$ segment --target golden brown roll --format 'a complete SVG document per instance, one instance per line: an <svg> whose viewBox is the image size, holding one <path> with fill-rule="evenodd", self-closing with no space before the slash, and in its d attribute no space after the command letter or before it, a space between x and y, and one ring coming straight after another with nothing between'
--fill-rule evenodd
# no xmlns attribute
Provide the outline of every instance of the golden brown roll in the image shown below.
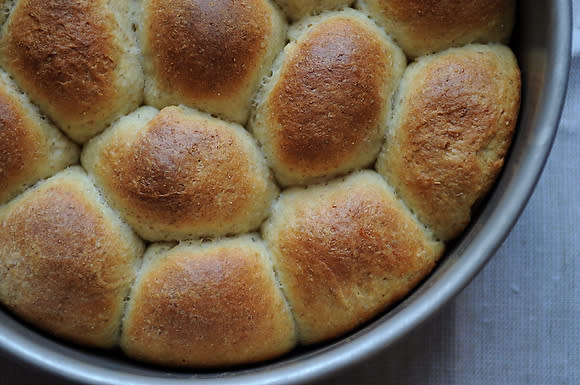
<svg viewBox="0 0 580 385"><path fill-rule="evenodd" d="M29 186L41 179L52 175L70 165L77 162L79 157L79 148L69 140L57 129L51 125L16 87L5 72L0 69L0 204L4 203Z"/></svg>
<svg viewBox="0 0 580 385"><path fill-rule="evenodd" d="M127 12L127 2L99 0L93 1L71 0L18 0L3 29L3 36L0 42L0 62L14 77L17 83L46 114L75 141L83 142L102 130L121 115L135 109L142 102L143 78L136 49L136 42L131 30L131 22Z"/></svg>
<svg viewBox="0 0 580 385"><path fill-rule="evenodd" d="M519 109L520 95L520 74L516 60L509 48L501 45L470 45L463 48L451 49L435 55L422 57L405 72L395 105L391 127L385 147L378 160L377 168L396 189L399 195L421 220L433 228L436 235L445 241L455 237L468 225L472 205L489 190L501 168L513 134Z"/></svg>
<svg viewBox="0 0 580 385"><path fill-rule="evenodd" d="M355 0L275 0L285 12L292 20L298 20L306 16L316 14L328 10L334 10L351 5Z"/></svg>
<svg viewBox="0 0 580 385"><path fill-rule="evenodd" d="M264 239L272 251L275 270L296 319L300 341L307 344L318 342L339 336L366 321L408 293L434 266L443 251L443 244L434 240L429 232L406 209L379 175L371 171L360 171L344 179L304 189L289 189L283 192L263 230Z"/></svg>
<svg viewBox="0 0 580 385"><path fill-rule="evenodd" d="M282 48L285 40L286 23L279 11L267 0L232 0L211 2L198 0L179 0L170 2L163 0L145 0L142 5L141 20L138 24L146 74L145 97L146 103L159 108L174 104L182 104L208 112L239 123L245 122L248 118L251 101L261 79L268 71L273 59Z"/></svg>
<svg viewBox="0 0 580 385"><path fill-rule="evenodd" d="M383 26L386 30L403 49L408 56L413 58L426 54L440 51L452 47L460 46L470 43L482 43L495 42L508 43L514 24L515 16L515 0L429 0L359 0L359 6L364 9Z"/></svg>
<svg viewBox="0 0 580 385"><path fill-rule="evenodd" d="M285 48L283 56L279 58L275 72L259 95L256 113L251 122L252 130L262 145L264 152L280 183L284 185L305 184L321 181L357 168L364 167L373 162L382 144L391 96L398 83L405 66L404 55L379 28L365 16L353 10L346 10L308 19L290 31L293 41Z"/></svg>
<svg viewBox="0 0 580 385"><path fill-rule="evenodd" d="M121 212L122 217L145 239L154 241L187 239L207 236L211 237L252 231L258 228L269 212L270 204L277 194L277 190L263 157L251 136L240 125L224 122L186 107L166 107L160 112L151 107L143 107L118 122L102 134L88 143L81 156L82 163L103 190L110 203Z"/></svg>
<svg viewBox="0 0 580 385"><path fill-rule="evenodd" d="M174 366L221 367L267 360L290 350L296 343L295 329L291 314L276 282L267 250L257 235L249 235L238 238L202 243L197 242L183 243L174 248L156 244L147 251L144 265L133 289L124 323L121 346L128 355L152 363Z"/></svg>
<svg viewBox="0 0 580 385"><path fill-rule="evenodd" d="M143 244L133 233L102 201L96 190L80 167L74 167L65 170L34 187L0 208L0 300L10 309L27 321L53 334L81 344L100 347L111 347L118 343L121 317L124 309L124 300L135 274L136 263L143 251Z"/></svg>

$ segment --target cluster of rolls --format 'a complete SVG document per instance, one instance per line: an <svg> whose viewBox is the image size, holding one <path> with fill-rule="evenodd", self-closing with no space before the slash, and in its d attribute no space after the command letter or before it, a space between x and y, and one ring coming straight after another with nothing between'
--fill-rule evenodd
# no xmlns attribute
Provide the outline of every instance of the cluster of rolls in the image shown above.
<svg viewBox="0 0 580 385"><path fill-rule="evenodd" d="M402 0L173 0L5 0L0 3L0 299L6 308L33 326L75 343L100 348L120 347L130 357L155 364L188 367L223 367L271 360L302 344L312 344L340 337L376 316L408 294L435 266L449 240L459 235L469 223L471 207L489 190L501 168L512 137L519 108L520 76L515 57L506 45L514 23L515 1Z"/></svg>

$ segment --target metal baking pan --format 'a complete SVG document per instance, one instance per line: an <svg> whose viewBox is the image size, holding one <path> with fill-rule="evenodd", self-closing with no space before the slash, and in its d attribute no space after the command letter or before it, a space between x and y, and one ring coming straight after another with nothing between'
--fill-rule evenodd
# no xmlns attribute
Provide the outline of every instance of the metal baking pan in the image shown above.
<svg viewBox="0 0 580 385"><path fill-rule="evenodd" d="M529 199L543 168L555 136L565 98L570 60L572 21L572 6L569 0L537 0L533 1L519 1L516 28L512 41L522 71L523 89L521 110L516 136L500 179L485 201L477 210L470 226L460 239L454 242L437 268L409 297L359 330L335 342L300 350L275 362L224 372L171 371L139 364L124 358L121 354L98 352L61 343L25 326L7 312L0 310L0 349L22 363L79 384L126 384L139 385L200 383L207 384L293 384L314 382L333 372L361 362L387 348L427 319L463 289L492 256L508 234Z"/></svg>

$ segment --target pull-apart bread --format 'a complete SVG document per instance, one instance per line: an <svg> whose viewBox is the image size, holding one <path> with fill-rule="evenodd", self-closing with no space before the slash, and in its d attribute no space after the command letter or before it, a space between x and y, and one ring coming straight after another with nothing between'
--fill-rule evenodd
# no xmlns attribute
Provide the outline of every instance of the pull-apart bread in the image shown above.
<svg viewBox="0 0 580 385"><path fill-rule="evenodd" d="M426 278L444 255L445 243L461 235L469 223L474 205L483 201L503 167L516 125L520 99L520 74L515 56L507 45L514 21L515 1L271 0L95 0L0 0L0 300L4 307L33 328L78 345L117 350L138 362L169 367L218 369L271 361L302 345L317 344L342 337L386 313Z"/></svg>

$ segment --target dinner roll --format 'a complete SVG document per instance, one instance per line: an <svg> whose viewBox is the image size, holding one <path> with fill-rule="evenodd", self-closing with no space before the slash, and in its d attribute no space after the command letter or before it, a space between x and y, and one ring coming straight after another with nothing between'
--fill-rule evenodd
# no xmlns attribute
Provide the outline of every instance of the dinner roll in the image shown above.
<svg viewBox="0 0 580 385"><path fill-rule="evenodd" d="M123 218L144 238L151 241L170 240L219 236L256 230L268 214L270 205L277 194L277 190L263 157L251 136L240 125L224 122L186 107L167 107L159 112L151 107L143 107L118 122L102 134L88 143L81 156L82 163L95 179L112 205L120 211Z"/></svg>
<svg viewBox="0 0 580 385"><path fill-rule="evenodd" d="M143 244L123 222L103 202L81 167L72 167L61 172L24 193L4 206L0 206L0 299L6 306L28 322L53 334L81 344L99 347L112 347L118 343L121 317L124 309L124 299L135 276L136 264L143 251Z"/></svg>
<svg viewBox="0 0 580 385"><path fill-rule="evenodd" d="M197 0L177 0L169 2L162 0L144 0L142 5L141 20L138 24L146 74L145 97L146 103L159 108L174 104L182 104L208 112L239 123L244 123L248 119L251 100L261 79L267 72L276 54L281 50L285 40L286 24L282 15L268 0L232 0L212 2Z"/></svg>
<svg viewBox="0 0 580 385"><path fill-rule="evenodd" d="M334 10L351 5L355 0L275 0L292 20L298 20L306 16L316 14L326 10Z"/></svg>
<svg viewBox="0 0 580 385"><path fill-rule="evenodd" d="M497 42L507 43L510 37L514 25L516 0L429 0L359 0L359 5L377 20L403 49L408 56L412 58L450 48L476 42L480 43Z"/></svg>
<svg viewBox="0 0 580 385"><path fill-rule="evenodd" d="M154 245L147 252L144 265L134 286L124 323L121 346L128 355L152 363L174 366L220 367L266 360L290 350L296 343L295 329L291 314L276 282L268 252L257 235L247 235L242 237L202 243L196 242L184 242L174 248L163 245Z"/></svg>
<svg viewBox="0 0 580 385"><path fill-rule="evenodd" d="M41 179L52 175L79 160L79 148L69 140L57 129L51 125L16 87L5 72L0 69L0 204L4 203L29 186Z"/></svg>
<svg viewBox="0 0 580 385"><path fill-rule="evenodd" d="M353 10L346 10L308 19L289 32L294 39L285 49L278 61L276 70L258 97L256 113L251 122L251 129L263 146L263 150L279 182L284 185L305 184L321 181L357 168L364 167L373 162L382 144L392 94L397 85L405 66L404 55L379 28L365 16Z"/></svg>
<svg viewBox="0 0 580 385"><path fill-rule="evenodd" d="M428 230L412 216L379 175L371 171L360 171L342 180L336 180L325 185L287 189L274 206L272 216L263 228L263 236L274 257L274 266L297 323L300 342L308 344L334 338L353 329L404 296L429 273L442 253L445 245L434 240Z"/></svg>
<svg viewBox="0 0 580 385"><path fill-rule="evenodd" d="M495 44L491 45L471 45L461 48L454 48L435 55L422 57L406 70L395 105L391 127L385 147L378 160L377 168L396 189L399 195L421 220L433 228L436 235L444 240L455 238L468 225L472 205L490 189L502 166L516 123L520 99L520 73L513 53L505 46Z"/></svg>
<svg viewBox="0 0 580 385"><path fill-rule="evenodd" d="M18 84L42 110L75 141L83 142L102 130L121 115L134 109L142 102L143 77L136 51L136 40L130 32L131 24L128 15L123 10L127 7L123 1L114 2L105 0L88 1L84 0L18 0L4 27L0 47L0 64L12 74Z"/></svg>

